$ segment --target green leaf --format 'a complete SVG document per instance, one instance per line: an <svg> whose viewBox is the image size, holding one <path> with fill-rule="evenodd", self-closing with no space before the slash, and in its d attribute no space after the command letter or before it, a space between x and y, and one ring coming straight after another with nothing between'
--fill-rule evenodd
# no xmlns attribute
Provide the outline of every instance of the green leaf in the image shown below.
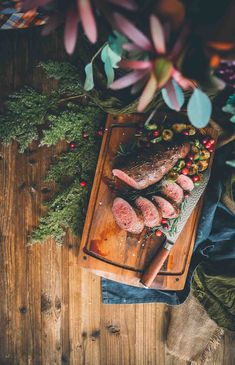
<svg viewBox="0 0 235 365"><path fill-rule="evenodd" d="M108 88L113 82L114 80L114 68L118 68L117 64L121 59L121 57L114 52L110 47L109 45L106 45L103 49L101 53L101 58L104 64L104 68L107 79L107 84Z"/></svg>
<svg viewBox="0 0 235 365"><path fill-rule="evenodd" d="M199 89L195 89L192 95L189 100L187 107L187 111L190 122L197 128L203 128L207 125L209 121L211 116L212 108L211 102L208 96L203 92Z"/></svg>
<svg viewBox="0 0 235 365"><path fill-rule="evenodd" d="M128 42L127 38L119 33L120 32L114 31L114 34L109 36L108 42L110 47L112 50L112 51L116 53L117 55L122 56L123 51L123 47L122 49L123 44Z"/></svg>
<svg viewBox="0 0 235 365"><path fill-rule="evenodd" d="M88 64L87 64L85 68L86 78L84 86L84 88L87 92L88 91L92 90L94 86L93 71L93 67L92 62Z"/></svg>
<svg viewBox="0 0 235 365"><path fill-rule="evenodd" d="M234 168L235 168L235 160L229 160L231 161L226 161L226 164Z"/></svg>
<svg viewBox="0 0 235 365"><path fill-rule="evenodd" d="M155 75L157 80L158 86L158 88L161 88L163 86L164 86L171 76L173 68L173 66L171 62L164 58L160 58L155 61L154 70Z"/></svg>

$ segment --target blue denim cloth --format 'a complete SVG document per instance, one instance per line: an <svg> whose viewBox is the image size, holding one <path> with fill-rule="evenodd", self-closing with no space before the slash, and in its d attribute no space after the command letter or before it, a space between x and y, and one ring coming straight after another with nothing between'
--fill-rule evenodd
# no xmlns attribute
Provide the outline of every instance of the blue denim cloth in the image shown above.
<svg viewBox="0 0 235 365"><path fill-rule="evenodd" d="M232 264L235 273L235 216L220 202L222 191L224 178L226 173L225 162L229 156L231 151L232 146L227 146L220 150L218 156L216 156L212 175L208 185L198 229L194 250L185 287L183 291L163 291L151 289L144 289L122 284L102 278L102 293L103 303L109 304L161 302L171 305L176 305L181 303L188 297L193 272L198 264L203 261L221 261L221 265Z"/></svg>

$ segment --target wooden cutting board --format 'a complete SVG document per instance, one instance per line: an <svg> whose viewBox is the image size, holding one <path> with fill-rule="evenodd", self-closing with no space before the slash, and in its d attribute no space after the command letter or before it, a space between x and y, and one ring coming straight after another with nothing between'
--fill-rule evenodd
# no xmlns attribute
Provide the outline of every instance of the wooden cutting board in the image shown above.
<svg viewBox="0 0 235 365"><path fill-rule="evenodd" d="M143 117L139 115L109 116L106 125L90 199L79 253L79 264L84 268L88 269L98 275L123 283L136 286L143 287L139 280L144 269L153 258L164 239L152 235L149 239L144 238L146 231L144 231L139 235L133 235L119 228L115 222L111 210L113 200L115 196L110 190L105 182L105 177L112 178L112 166L120 144L130 142L135 133L136 129L134 122L143 122ZM167 261L156 278L151 288L155 288L169 290L180 290L184 288L194 244L196 232L202 204L202 198L201 198L180 235L171 252ZM209 129L206 130L207 134L209 134Z"/></svg>

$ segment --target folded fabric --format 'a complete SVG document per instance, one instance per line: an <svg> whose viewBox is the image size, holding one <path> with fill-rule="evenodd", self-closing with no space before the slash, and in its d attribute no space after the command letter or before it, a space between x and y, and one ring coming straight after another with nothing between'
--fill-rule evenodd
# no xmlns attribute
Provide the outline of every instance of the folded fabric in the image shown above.
<svg viewBox="0 0 235 365"><path fill-rule="evenodd" d="M16 0L14 1L5 1L1 2L0 7L0 30L6 30L32 27L35 26L39 26L45 24L46 19L45 15L39 13L35 10L32 10L25 12L20 11L21 7L21 1Z"/></svg>
<svg viewBox="0 0 235 365"><path fill-rule="evenodd" d="M170 318L166 341L167 351L172 355L183 360L188 361L191 363L195 362L198 364L204 365L206 361L210 358L210 356L219 344L225 331L217 325L208 315L206 311L199 302L193 295L191 291L185 303L184 303L179 306L172 307L170 311Z"/></svg>
<svg viewBox="0 0 235 365"><path fill-rule="evenodd" d="M235 215L235 169L233 172L232 170L225 183L225 188L221 198L221 200L226 207ZM234 149L235 151L235 147L234 145Z"/></svg>
<svg viewBox="0 0 235 365"><path fill-rule="evenodd" d="M235 332L235 266L227 263L220 262L218 263L204 263L199 265L194 272L192 283L192 293L206 310L211 319L215 321L219 326Z"/></svg>

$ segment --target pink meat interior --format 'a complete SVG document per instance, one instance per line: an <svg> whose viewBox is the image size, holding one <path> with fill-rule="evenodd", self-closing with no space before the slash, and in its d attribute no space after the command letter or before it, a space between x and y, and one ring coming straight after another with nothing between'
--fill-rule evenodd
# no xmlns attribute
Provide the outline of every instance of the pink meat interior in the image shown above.
<svg viewBox="0 0 235 365"><path fill-rule="evenodd" d="M120 198L116 198L114 201L112 209L113 214L116 222L119 226L121 228L130 232L138 234L139 233L143 230L143 222L137 217L136 213L129 203L124 200L124 199Z"/></svg>
<svg viewBox="0 0 235 365"><path fill-rule="evenodd" d="M158 205L162 212L162 214L163 218L167 218L171 219L172 218L176 218L178 215L178 213L174 206L167 200L163 198L158 196L154 196L154 199Z"/></svg>
<svg viewBox="0 0 235 365"><path fill-rule="evenodd" d="M136 203L138 207L141 211L144 217L145 225L149 227L153 227L159 225L160 223L160 219L158 210L154 205L152 202L145 198L141 197L139 197L136 201Z"/></svg>
<svg viewBox="0 0 235 365"><path fill-rule="evenodd" d="M181 187L175 183L173 182L168 182L163 185L163 194L167 196L168 198L172 199L175 203L179 204L182 202L183 198L183 191Z"/></svg>
<svg viewBox="0 0 235 365"><path fill-rule="evenodd" d="M113 169L112 171L113 175L117 177L128 185L136 189L140 189L139 185L134 179L129 176L124 172L121 170L117 169Z"/></svg>

